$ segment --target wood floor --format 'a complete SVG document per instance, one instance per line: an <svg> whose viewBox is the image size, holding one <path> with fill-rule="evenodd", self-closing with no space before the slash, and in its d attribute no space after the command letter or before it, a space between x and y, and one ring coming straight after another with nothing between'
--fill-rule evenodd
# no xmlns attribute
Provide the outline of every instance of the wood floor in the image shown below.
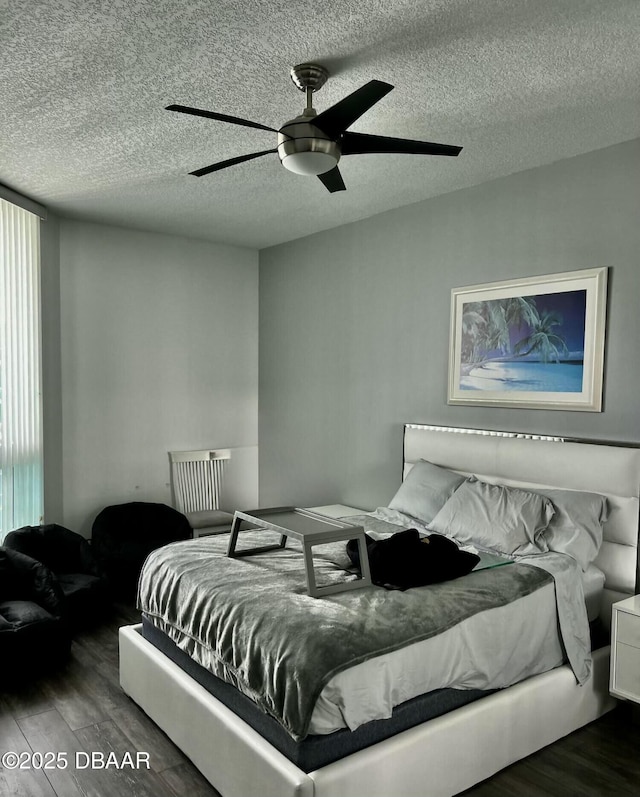
<svg viewBox="0 0 640 797"><path fill-rule="evenodd" d="M139 614L132 608L118 606L108 621L99 627L79 634L73 642L70 661L65 668L18 690L0 692L0 756L7 751L65 753L69 765L65 768L23 770L0 768L0 795L23 797L221 797L218 793L155 725L119 688L117 627L139 621ZM148 753L149 769L143 757L140 768L91 768L86 754L102 753L107 764L109 753L115 753L115 761L126 763L126 752L135 757L136 752Z"/></svg>
<svg viewBox="0 0 640 797"><path fill-rule="evenodd" d="M135 609L119 605L106 623L77 635L67 667L18 689L0 691L0 756L7 752L64 754L52 769L10 769L0 765L0 795L23 797L220 797L219 793L209 784L170 741L119 688L117 627L139 621ZM636 797L640 792L640 728L625 705L610 714L467 791L464 797ZM149 754L139 759L140 767L128 766L127 752L136 763L136 753ZM91 754L96 764L112 762L107 768L91 768ZM66 759L67 767L55 766ZM115 769L113 761L126 766Z"/></svg>

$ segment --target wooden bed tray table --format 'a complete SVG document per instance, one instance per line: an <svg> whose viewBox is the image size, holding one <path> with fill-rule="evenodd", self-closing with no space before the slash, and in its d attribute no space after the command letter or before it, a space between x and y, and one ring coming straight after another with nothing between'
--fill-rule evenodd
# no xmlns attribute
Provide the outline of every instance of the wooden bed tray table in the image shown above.
<svg viewBox="0 0 640 797"><path fill-rule="evenodd" d="M365 534L362 526L356 526L303 509L291 507L279 507L236 512L232 524L227 555L232 558L252 555L285 548L288 537L298 540L302 544L309 596L318 597L372 585L371 580ZM349 540L357 539L361 566L361 577L355 580L344 581L337 584L320 585L316 583L312 551L313 546L317 545ZM269 530L280 534L280 543L241 549L236 549L240 530Z"/></svg>

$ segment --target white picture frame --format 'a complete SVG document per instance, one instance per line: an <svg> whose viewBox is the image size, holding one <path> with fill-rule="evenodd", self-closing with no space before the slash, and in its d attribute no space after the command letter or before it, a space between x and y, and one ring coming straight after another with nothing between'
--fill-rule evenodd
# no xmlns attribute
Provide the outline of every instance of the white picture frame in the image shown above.
<svg viewBox="0 0 640 797"><path fill-rule="evenodd" d="M595 268L463 287L452 289L448 391L448 404L601 412L602 403L608 267Z"/></svg>

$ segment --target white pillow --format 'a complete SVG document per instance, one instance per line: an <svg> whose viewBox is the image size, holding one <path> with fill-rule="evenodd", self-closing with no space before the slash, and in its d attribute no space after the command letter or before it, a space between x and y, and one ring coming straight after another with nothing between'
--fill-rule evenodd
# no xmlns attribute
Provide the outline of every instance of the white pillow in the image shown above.
<svg viewBox="0 0 640 797"><path fill-rule="evenodd" d="M544 538L550 551L564 553L575 559L584 571L595 559L603 542L603 525L608 516L608 508L606 496L587 492L536 488L535 492L550 499L556 511L544 534Z"/></svg>
<svg viewBox="0 0 640 797"><path fill-rule="evenodd" d="M470 477L458 488L429 525L433 531L453 537L458 543L475 546L508 555L535 554L549 551L543 534L555 512L552 503L545 497L531 492L501 485L493 485Z"/></svg>
<svg viewBox="0 0 640 797"><path fill-rule="evenodd" d="M420 460L413 465L402 484L389 504L389 509L395 510L418 519L427 524L431 522L457 488L465 481L465 477L450 470L424 460Z"/></svg>

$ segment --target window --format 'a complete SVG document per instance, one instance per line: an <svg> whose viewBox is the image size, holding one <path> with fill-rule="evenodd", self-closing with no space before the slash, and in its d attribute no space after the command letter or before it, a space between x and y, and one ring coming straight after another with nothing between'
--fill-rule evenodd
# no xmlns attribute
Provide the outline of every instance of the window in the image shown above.
<svg viewBox="0 0 640 797"><path fill-rule="evenodd" d="M42 433L40 336L40 265L39 218L34 214L0 198L0 543L7 532L24 525L38 525L43 516Z"/></svg>

